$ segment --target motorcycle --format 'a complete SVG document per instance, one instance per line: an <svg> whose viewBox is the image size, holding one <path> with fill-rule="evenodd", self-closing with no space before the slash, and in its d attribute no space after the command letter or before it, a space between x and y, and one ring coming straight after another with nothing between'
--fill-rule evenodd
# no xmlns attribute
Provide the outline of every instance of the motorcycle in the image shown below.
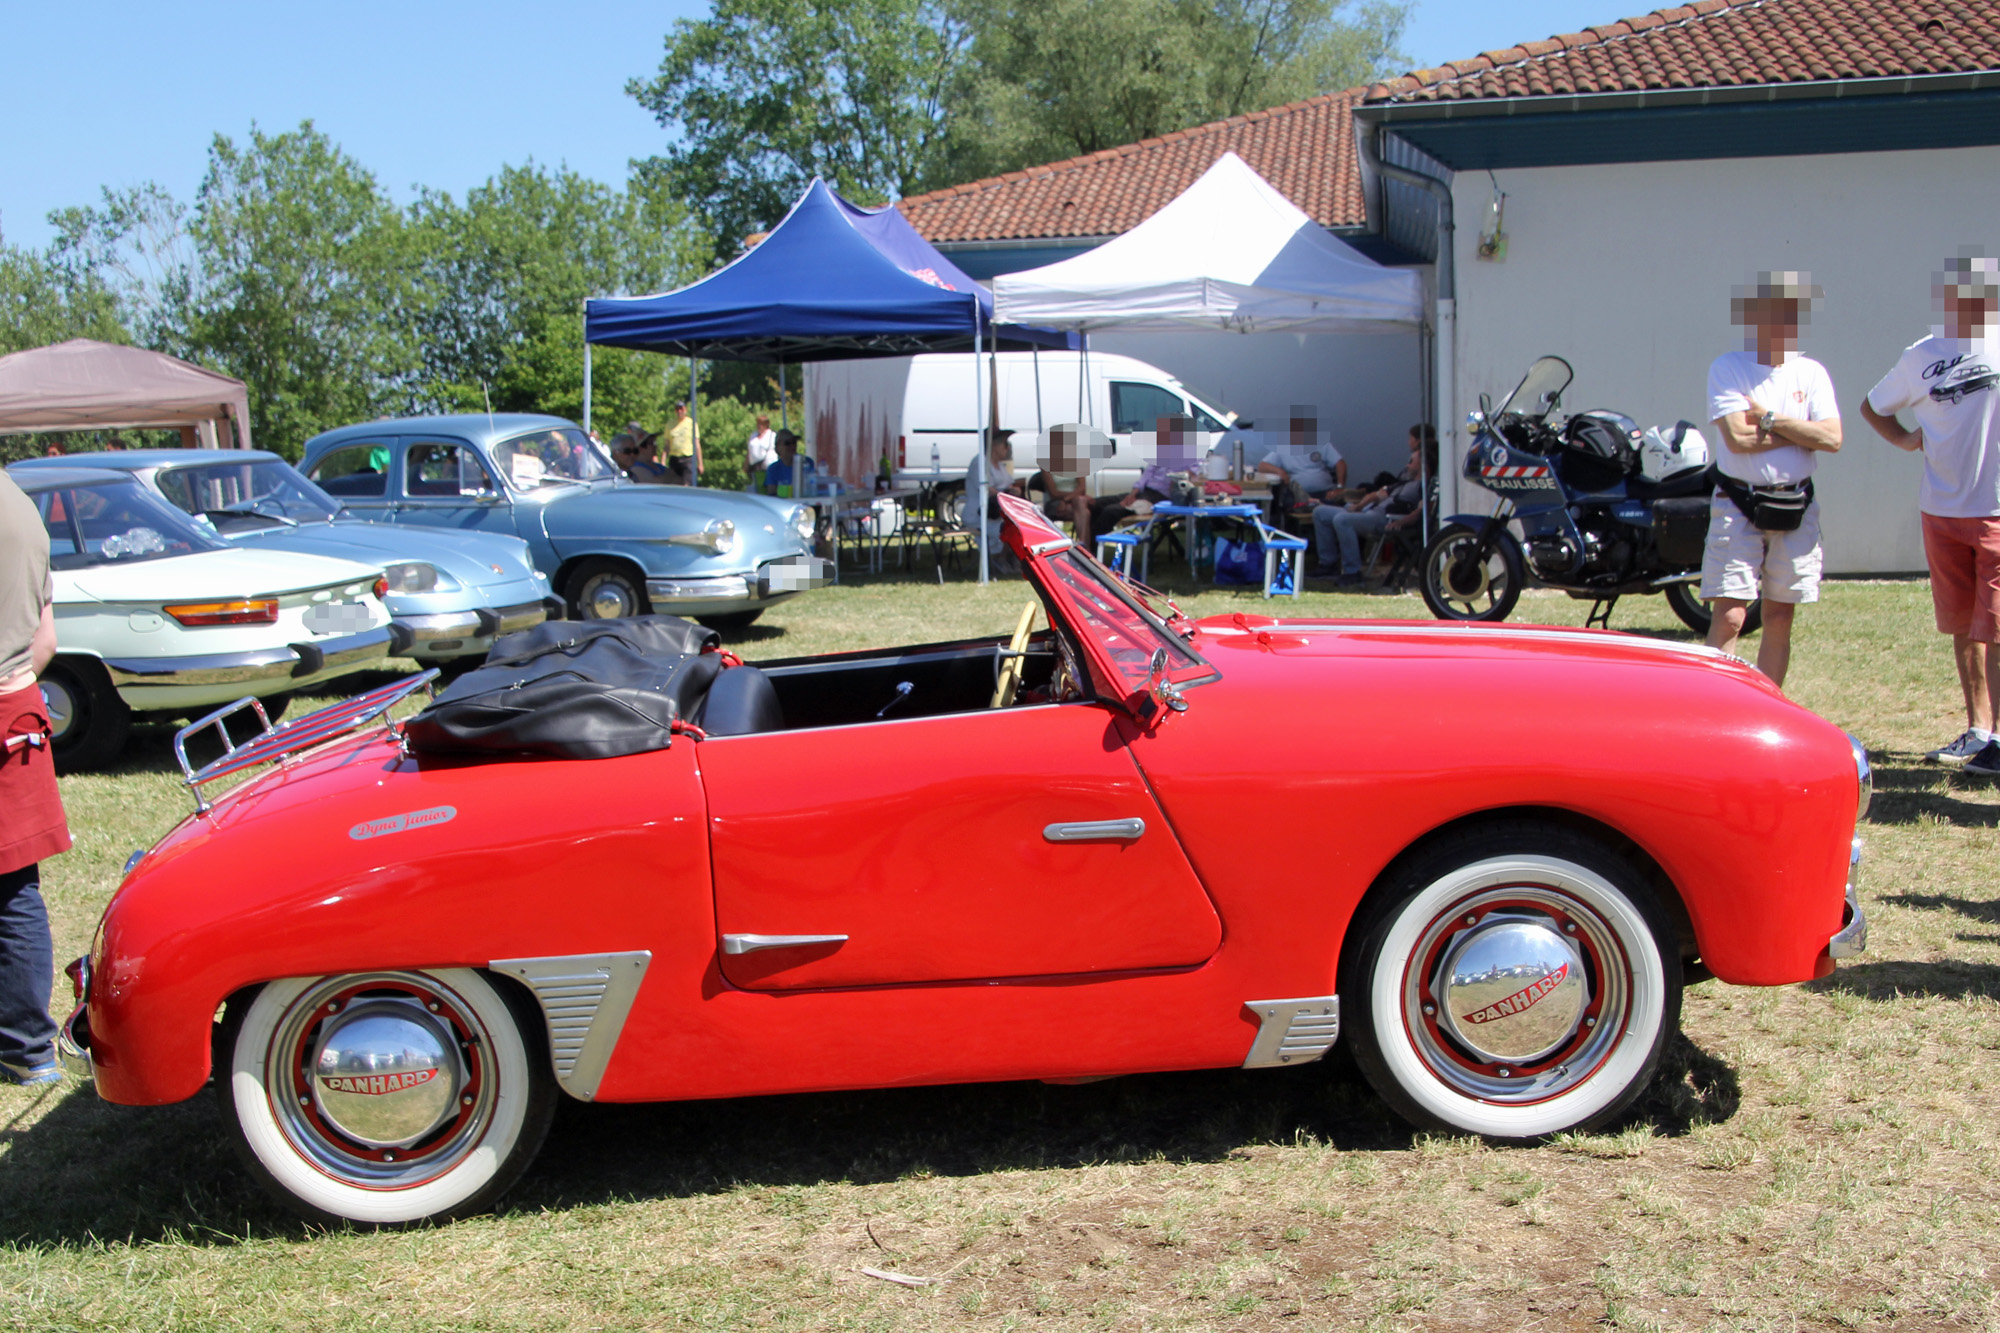
<svg viewBox="0 0 2000 1333"><path fill-rule="evenodd" d="M1712 610L1698 593L1712 491L1706 443L1697 427L1684 421L1667 430L1642 431L1628 417L1600 410L1563 417L1560 397L1574 376L1569 364L1557 356L1538 359L1497 411L1485 397L1467 422L1474 439L1465 456L1464 477L1501 497L1493 514L1449 516L1424 552L1421 583L1424 601L1439 619L1501 621L1512 612L1528 577L1595 604L1585 624L1603 627L1621 596L1661 593L1686 626L1705 636ZM1761 604L1752 603L1743 633L1754 632L1761 620Z"/></svg>

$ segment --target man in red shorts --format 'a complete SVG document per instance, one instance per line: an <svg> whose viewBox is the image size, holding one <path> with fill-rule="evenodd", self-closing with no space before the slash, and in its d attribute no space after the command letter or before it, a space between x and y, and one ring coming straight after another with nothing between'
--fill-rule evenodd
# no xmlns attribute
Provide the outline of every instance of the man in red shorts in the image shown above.
<svg viewBox="0 0 2000 1333"><path fill-rule="evenodd" d="M1993 734L2000 707L2000 606L2000 326L2000 260L1966 255L1951 261L1934 278L1933 297L1943 319L1932 335L1909 347L1861 405L1865 420L1893 446L1925 455L1920 507L1938 630L1952 636L1969 727L1959 738L1929 753L1928 759L1983 777L2000 776L2000 743ZM1917 427L1906 431L1895 416L1907 410Z"/></svg>
<svg viewBox="0 0 2000 1333"><path fill-rule="evenodd" d="M46 1009L53 975L52 941L45 906L39 891L39 861L71 846L53 772L49 720L35 679L55 654L48 535L35 504L0 470L0 1078L20 1085L60 1081L53 1043L56 1028Z"/></svg>

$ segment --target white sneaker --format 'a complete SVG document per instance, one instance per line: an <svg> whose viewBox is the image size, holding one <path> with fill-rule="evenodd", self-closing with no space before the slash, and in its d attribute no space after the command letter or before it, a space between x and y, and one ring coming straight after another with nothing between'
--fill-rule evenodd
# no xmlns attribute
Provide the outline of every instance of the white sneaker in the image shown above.
<svg viewBox="0 0 2000 1333"><path fill-rule="evenodd" d="M1952 767L1960 767L1986 747L1987 742L1977 737L1969 728L1957 738L1946 745L1927 753L1926 762Z"/></svg>

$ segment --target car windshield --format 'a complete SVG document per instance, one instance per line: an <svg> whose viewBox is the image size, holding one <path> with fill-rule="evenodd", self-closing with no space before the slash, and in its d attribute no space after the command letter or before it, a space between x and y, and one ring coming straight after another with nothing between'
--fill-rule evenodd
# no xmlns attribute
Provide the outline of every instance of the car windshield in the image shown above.
<svg viewBox="0 0 2000 1333"><path fill-rule="evenodd" d="M1535 362L1495 415L1510 411L1524 417L1544 418L1558 403L1562 392L1572 380L1573 373L1569 364L1560 357L1545 356Z"/></svg>
<svg viewBox="0 0 2000 1333"><path fill-rule="evenodd" d="M492 447L493 457L510 486L523 492L544 486L615 479L619 474L601 448L580 430L572 427L544 430L506 440Z"/></svg>
<svg viewBox="0 0 2000 1333"><path fill-rule="evenodd" d="M1207 667L1183 640L1137 602L1104 567L1072 547L1051 557L1045 564L1055 591L1071 614L1079 631L1097 641L1129 690L1141 688L1148 678L1152 654L1158 649L1167 649L1170 677L1189 667Z"/></svg>
<svg viewBox="0 0 2000 1333"><path fill-rule="evenodd" d="M222 543L199 527L193 519L171 507L134 480L38 490L31 493L49 536L52 568L68 570L141 561L225 549Z"/></svg>
<svg viewBox="0 0 2000 1333"><path fill-rule="evenodd" d="M339 513L340 505L285 462L273 459L244 462L204 463L162 470L155 479L159 490L173 505L190 514L206 517L224 534L290 524L326 522Z"/></svg>

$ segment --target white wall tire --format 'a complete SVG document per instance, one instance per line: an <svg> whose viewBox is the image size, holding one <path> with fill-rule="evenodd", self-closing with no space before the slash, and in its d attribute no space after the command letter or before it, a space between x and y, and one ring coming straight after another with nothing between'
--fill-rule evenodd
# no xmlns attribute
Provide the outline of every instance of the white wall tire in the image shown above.
<svg viewBox="0 0 2000 1333"><path fill-rule="evenodd" d="M1525 824L1460 833L1412 861L1358 922L1341 968L1344 1018L1358 1065L1387 1104L1418 1126L1519 1141L1603 1125L1623 1112L1645 1090L1680 1019L1681 967L1675 940L1642 874L1622 858L1575 832L1555 826ZM1492 966L1490 958L1506 958L1502 929L1568 960L1557 965ZM1490 943L1487 959L1474 951L1482 931ZM1484 1049L1512 1041L1513 1052ZM1479 1022L1503 1031L1490 1038Z"/></svg>
<svg viewBox="0 0 2000 1333"><path fill-rule="evenodd" d="M444 1218L481 1211L514 1183L539 1148L553 1112L556 1091L537 1027L489 980L469 968L281 979L262 986L249 1001L231 1001L218 1045L218 1092L245 1167L282 1202L313 1220L383 1225ZM418 1142L384 1147L348 1139L322 1111L329 1094L302 1071L301 1054L328 1040L329 1005L355 1005L386 1000L428 1008L458 1043L457 1065L442 1122Z"/></svg>

